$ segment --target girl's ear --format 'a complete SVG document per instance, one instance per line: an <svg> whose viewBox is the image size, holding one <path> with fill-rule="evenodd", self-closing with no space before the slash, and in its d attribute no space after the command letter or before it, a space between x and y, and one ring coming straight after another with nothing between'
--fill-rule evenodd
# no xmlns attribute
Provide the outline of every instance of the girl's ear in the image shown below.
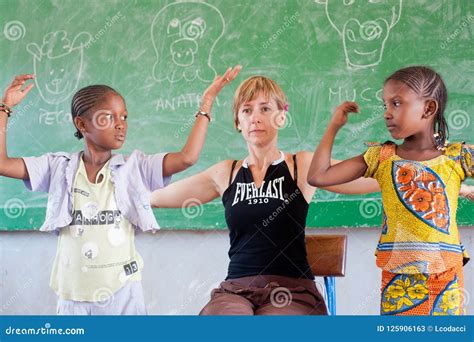
<svg viewBox="0 0 474 342"><path fill-rule="evenodd" d="M74 119L74 123L76 127L79 131L83 132L85 131L85 127L83 119L79 116L76 116Z"/></svg>
<svg viewBox="0 0 474 342"><path fill-rule="evenodd" d="M436 114L438 110L438 103L436 100L432 99L429 99L425 101L425 103L423 117L426 118Z"/></svg>

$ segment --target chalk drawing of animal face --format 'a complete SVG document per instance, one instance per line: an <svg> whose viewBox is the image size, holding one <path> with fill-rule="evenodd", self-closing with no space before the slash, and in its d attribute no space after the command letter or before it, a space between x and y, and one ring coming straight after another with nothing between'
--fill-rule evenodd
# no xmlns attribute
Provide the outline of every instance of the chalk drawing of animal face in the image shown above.
<svg viewBox="0 0 474 342"><path fill-rule="evenodd" d="M330 24L334 27L341 37L343 45L346 63L348 67L359 68L364 68L376 66L381 62L386 41L389 35L390 31L400 19L402 8L402 0L315 0L316 3L325 4L325 12Z"/></svg>
<svg viewBox="0 0 474 342"><path fill-rule="evenodd" d="M36 76L35 83L41 98L46 102L50 104L57 104L69 99L77 89L83 69L83 61L84 49L91 39L91 35L86 32L81 32L70 42L65 31L56 31L45 35L41 46L35 43L31 43L27 45L27 50L33 57L33 62L34 72Z"/></svg>
<svg viewBox="0 0 474 342"><path fill-rule="evenodd" d="M172 3L162 8L156 15L151 26L151 38L157 56L157 60L153 67L153 78L159 82L166 80L172 83L179 81L183 78L187 81L192 81L197 78L204 82L212 82L217 74L211 63L212 52L218 40L222 37L225 27L224 19L220 11L214 6L201 2L188 1Z"/></svg>

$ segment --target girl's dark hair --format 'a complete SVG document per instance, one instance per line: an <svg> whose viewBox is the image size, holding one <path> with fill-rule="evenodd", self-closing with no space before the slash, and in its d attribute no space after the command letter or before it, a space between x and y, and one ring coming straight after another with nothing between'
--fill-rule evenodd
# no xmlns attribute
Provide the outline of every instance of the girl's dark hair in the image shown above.
<svg viewBox="0 0 474 342"><path fill-rule="evenodd" d="M411 66L409 67L403 68L395 72L386 79L385 83L390 80L394 80L402 82L422 97L427 98L431 98L437 101L438 107L435 117L434 130L438 135L435 139L436 147L444 147L444 145L449 136L449 132L447 123L444 114L448 98L447 94L447 90L443 80L439 74L432 69L425 66Z"/></svg>
<svg viewBox="0 0 474 342"><path fill-rule="evenodd" d="M105 94L112 92L120 96L121 96L116 90L108 86L104 85L91 85L83 88L77 91L73 97L71 105L71 112L73 123L75 117L84 115L93 107L100 102ZM82 139L83 137L82 133L76 127L76 131L74 135L77 139Z"/></svg>

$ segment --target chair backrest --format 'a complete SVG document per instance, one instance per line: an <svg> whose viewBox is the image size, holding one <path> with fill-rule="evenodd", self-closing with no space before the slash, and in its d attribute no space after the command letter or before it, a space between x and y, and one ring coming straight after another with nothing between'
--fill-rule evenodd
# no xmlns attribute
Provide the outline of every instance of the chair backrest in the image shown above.
<svg viewBox="0 0 474 342"><path fill-rule="evenodd" d="M343 277L345 274L346 254L347 240L347 235L306 235L306 241L307 259L314 275L323 277L330 276L334 276Z"/></svg>

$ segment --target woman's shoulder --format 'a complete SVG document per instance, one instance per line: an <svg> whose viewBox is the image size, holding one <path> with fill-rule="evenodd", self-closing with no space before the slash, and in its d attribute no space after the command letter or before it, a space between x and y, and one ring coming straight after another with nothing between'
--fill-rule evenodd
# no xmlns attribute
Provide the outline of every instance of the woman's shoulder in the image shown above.
<svg viewBox="0 0 474 342"><path fill-rule="evenodd" d="M313 152L302 150L300 151L295 152L297 153L285 153L285 155L289 155L291 156L296 155L296 158L311 159L313 155Z"/></svg>
<svg viewBox="0 0 474 342"><path fill-rule="evenodd" d="M294 153L288 152L284 152L286 162L292 164L294 160L296 160L298 167L307 165L309 167L310 164L313 156L313 153L308 151L301 150Z"/></svg>
<svg viewBox="0 0 474 342"><path fill-rule="evenodd" d="M232 169L234 163L235 161L234 169L236 169L240 166L242 161L241 160L227 159L216 163L209 167L205 172L209 174L212 178L216 179L228 177Z"/></svg>
<svg viewBox="0 0 474 342"><path fill-rule="evenodd" d="M233 159L228 159L215 163L217 164L213 164L210 168L217 170L229 170L235 162L236 164L240 164L241 162L241 160Z"/></svg>
<svg viewBox="0 0 474 342"><path fill-rule="evenodd" d="M293 155L296 159L296 161L299 174L304 175L304 179L306 176L306 174L310 167L313 156L313 152L311 152L302 150L295 153L288 153L287 163L289 161L289 165L293 166ZM285 155L287 155L286 152Z"/></svg>
<svg viewBox="0 0 474 342"><path fill-rule="evenodd" d="M314 153L309 151L301 150L302 151L298 151L295 153L285 153L285 155L288 155L290 159L293 159L293 156L295 156L298 164L299 165L302 163L306 163L309 165L311 162Z"/></svg>
<svg viewBox="0 0 474 342"><path fill-rule="evenodd" d="M234 178L231 176L235 175L236 170L240 167L242 162L241 160L227 159L228 160L223 160L209 167L205 172L208 178L209 176L220 190L218 192L222 195L227 188L229 184L229 180L231 180Z"/></svg>

